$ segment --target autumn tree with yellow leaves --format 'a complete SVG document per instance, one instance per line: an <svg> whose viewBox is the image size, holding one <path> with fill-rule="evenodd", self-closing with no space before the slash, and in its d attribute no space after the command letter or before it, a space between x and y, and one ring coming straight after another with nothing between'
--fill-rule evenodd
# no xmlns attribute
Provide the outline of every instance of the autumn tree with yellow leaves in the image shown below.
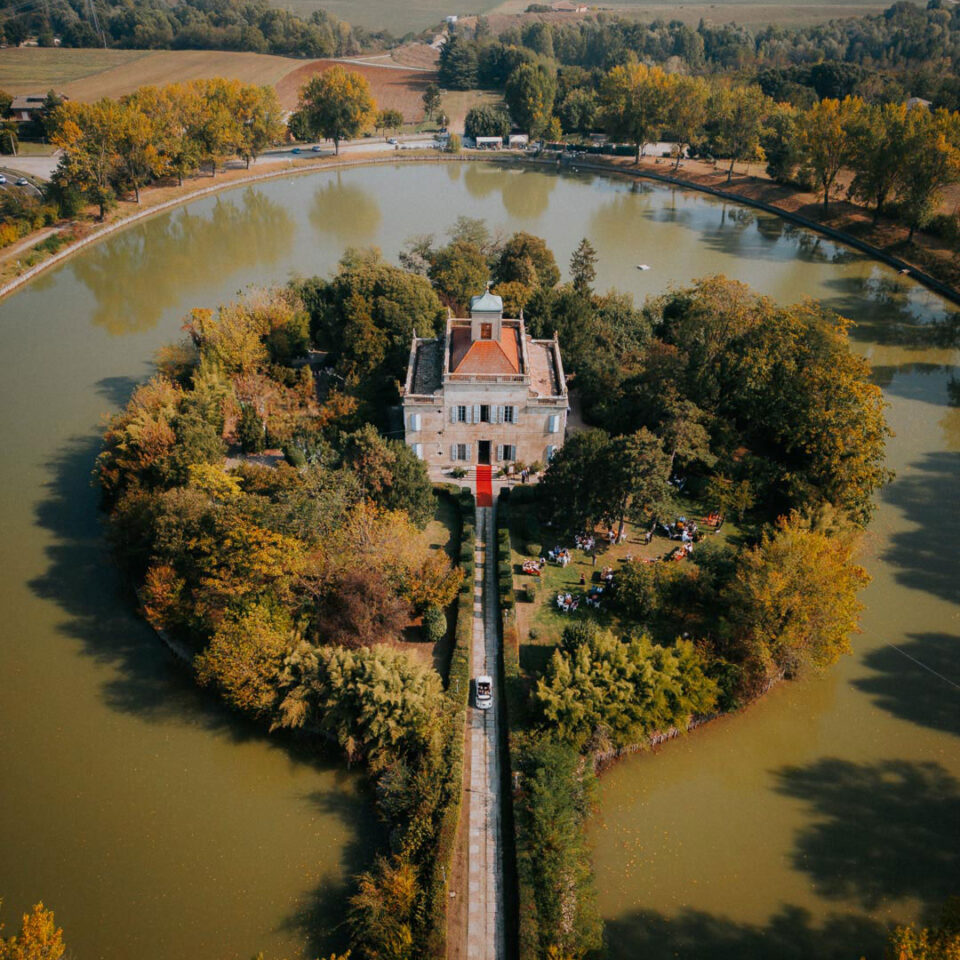
<svg viewBox="0 0 960 960"><path fill-rule="evenodd" d="M5 938L0 935L0 960L60 960L66 950L62 935L62 929L55 925L53 911L48 910L42 902L35 904L29 913L23 914L20 934Z"/></svg>
<svg viewBox="0 0 960 960"><path fill-rule="evenodd" d="M301 88L297 114L306 132L333 140L338 155L341 140L354 138L365 128L373 125L376 118L376 104L371 93L369 83L363 75L337 65L314 76Z"/></svg>

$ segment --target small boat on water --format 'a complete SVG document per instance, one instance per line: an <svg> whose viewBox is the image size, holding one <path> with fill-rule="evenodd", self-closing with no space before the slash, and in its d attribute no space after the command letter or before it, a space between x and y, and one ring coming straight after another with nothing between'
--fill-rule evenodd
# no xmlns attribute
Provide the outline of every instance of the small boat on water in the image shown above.
<svg viewBox="0 0 960 960"><path fill-rule="evenodd" d="M649 265L645 264L638 264L636 268L639 270L644 271L650 270L651 268Z"/></svg>

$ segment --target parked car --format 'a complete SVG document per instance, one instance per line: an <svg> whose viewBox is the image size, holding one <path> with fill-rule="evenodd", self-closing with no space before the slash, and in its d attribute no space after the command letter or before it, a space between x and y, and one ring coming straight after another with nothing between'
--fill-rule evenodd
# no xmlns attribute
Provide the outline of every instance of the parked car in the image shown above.
<svg viewBox="0 0 960 960"><path fill-rule="evenodd" d="M1 174L0 175L0 184L5 184L7 183L7 179L5 175Z"/></svg>
<svg viewBox="0 0 960 960"><path fill-rule="evenodd" d="M487 675L483 675L476 678L476 708L483 710L489 709L493 706L492 690L493 678Z"/></svg>
<svg viewBox="0 0 960 960"><path fill-rule="evenodd" d="M312 152L317 153L321 152L323 148L319 145L315 145L311 147Z"/></svg>
<svg viewBox="0 0 960 960"><path fill-rule="evenodd" d="M26 186L30 186L30 182L24 177L17 178L16 185L23 187Z"/></svg>
<svg viewBox="0 0 960 960"><path fill-rule="evenodd" d="M392 137L387 140L388 144L395 145L399 144L398 143L398 139L396 137Z"/></svg>
<svg viewBox="0 0 960 960"><path fill-rule="evenodd" d="M294 147L291 151L291 153L297 155L301 154L301 148L297 147Z"/></svg>

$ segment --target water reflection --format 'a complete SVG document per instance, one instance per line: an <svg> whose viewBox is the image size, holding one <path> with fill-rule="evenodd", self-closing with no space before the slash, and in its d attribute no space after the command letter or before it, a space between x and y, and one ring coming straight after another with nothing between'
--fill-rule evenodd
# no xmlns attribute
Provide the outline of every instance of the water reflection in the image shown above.
<svg viewBox="0 0 960 960"><path fill-rule="evenodd" d="M829 307L842 315L855 319L856 323L849 334L857 341L921 349L933 347L950 348L960 346L960 313L917 284L876 266L865 276L849 275L829 278L823 285L832 293L822 299Z"/></svg>
<svg viewBox="0 0 960 960"><path fill-rule="evenodd" d="M822 925L814 926L809 912L797 906L788 905L781 908L765 926L737 922L729 918L694 909L685 909L677 915L667 915L651 910L638 910L607 922L606 939L611 960L740 960L848 960L855 957L881 958L886 937L886 927L870 917L854 914L828 916Z"/></svg>
<svg viewBox="0 0 960 960"><path fill-rule="evenodd" d="M365 245L375 238L382 221L382 211L374 193L358 185L338 172L335 178L326 178L313 194L309 210L309 220L314 229L322 234L329 234L345 245Z"/></svg>
<svg viewBox="0 0 960 960"><path fill-rule="evenodd" d="M557 176L536 171L505 168L490 164L474 163L467 166L463 178L463 182L471 196L478 199L484 199L499 191L504 209L510 216L520 220L534 220L540 218L550 206L550 197L557 184Z"/></svg>
<svg viewBox="0 0 960 960"><path fill-rule="evenodd" d="M777 773L779 792L810 804L815 819L800 830L793 859L795 868L810 874L818 892L829 899L855 900L869 911L890 900L917 899L933 915L953 890L960 865L960 794L957 780L938 764L893 760L859 764L835 758L824 758L804 767L787 767Z"/></svg>
<svg viewBox="0 0 960 960"><path fill-rule="evenodd" d="M212 279L243 273L244 269L262 263L273 264L287 257L293 246L294 222L288 210L254 188L247 188L238 204L234 199L217 198L208 214L195 214L189 207L157 220L127 229L94 245L70 263L74 275L93 295L96 302L90 321L116 336L146 331L154 327L166 310L184 301L184 296L207 289Z"/></svg>

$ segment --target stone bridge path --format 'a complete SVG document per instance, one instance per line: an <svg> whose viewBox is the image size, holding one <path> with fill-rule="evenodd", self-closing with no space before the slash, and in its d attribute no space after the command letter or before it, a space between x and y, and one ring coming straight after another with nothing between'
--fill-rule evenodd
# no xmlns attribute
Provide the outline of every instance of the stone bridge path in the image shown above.
<svg viewBox="0 0 960 960"><path fill-rule="evenodd" d="M486 673L494 678L494 708L482 711L475 708L473 683L468 711L468 747L471 758L469 780L465 785L468 814L468 885L467 960L505 960L504 900L502 879L500 729L497 679L500 652L499 645L494 506L478 506L476 513L474 612L471 660L472 678Z"/></svg>

